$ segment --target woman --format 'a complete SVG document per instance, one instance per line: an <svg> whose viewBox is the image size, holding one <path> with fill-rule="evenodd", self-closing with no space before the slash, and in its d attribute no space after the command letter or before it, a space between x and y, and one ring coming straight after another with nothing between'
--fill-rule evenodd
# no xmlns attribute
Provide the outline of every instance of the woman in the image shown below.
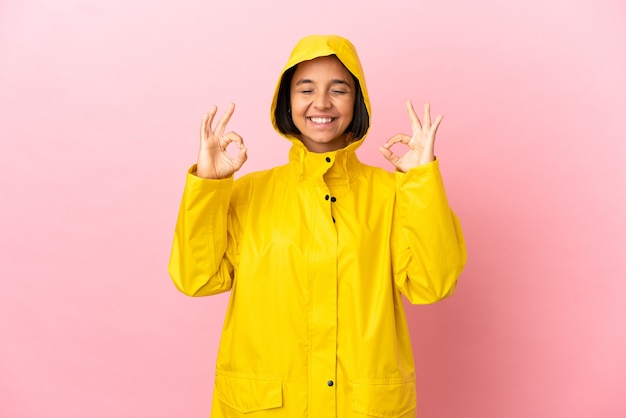
<svg viewBox="0 0 626 418"><path fill-rule="evenodd" d="M235 106L231 105L213 128L216 106L203 118L198 162L188 174L177 224L169 270L175 284L185 295L200 296L232 291L217 359L212 417L414 417L416 406L414 363L401 295L414 303L433 303L452 294L465 261L465 249L460 227L449 207L434 152L434 142L441 115L431 124L428 104L421 124L410 102L406 103L414 134L393 136L380 149L395 168L395 173L361 164L355 153L369 129L371 110L362 69L353 44L339 36L313 36L305 37L296 46L279 80L270 111L274 128L292 143L288 164L233 180L233 175L245 162L248 154L241 137L233 132L224 133ZM409 148L403 156L394 155L390 147L400 142ZM232 159L225 151L230 142L239 147L238 155Z"/></svg>

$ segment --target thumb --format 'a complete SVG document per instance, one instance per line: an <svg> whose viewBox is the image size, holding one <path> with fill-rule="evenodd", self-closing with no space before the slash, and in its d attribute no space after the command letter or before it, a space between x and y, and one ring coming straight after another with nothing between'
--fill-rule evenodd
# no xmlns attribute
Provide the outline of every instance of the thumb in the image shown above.
<svg viewBox="0 0 626 418"><path fill-rule="evenodd" d="M247 160L247 148L245 147L241 147L237 155L234 160L236 166L236 170L239 170L242 166Z"/></svg>
<svg viewBox="0 0 626 418"><path fill-rule="evenodd" d="M380 147L379 150L384 157L393 164L395 165L399 158L388 148L382 147Z"/></svg>

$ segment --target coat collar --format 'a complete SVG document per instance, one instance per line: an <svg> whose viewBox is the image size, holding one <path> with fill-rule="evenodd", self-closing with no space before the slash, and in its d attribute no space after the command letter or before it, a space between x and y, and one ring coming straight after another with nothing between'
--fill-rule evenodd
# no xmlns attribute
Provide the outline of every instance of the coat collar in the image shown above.
<svg viewBox="0 0 626 418"><path fill-rule="evenodd" d="M335 151L323 153L314 153L309 151L299 139L291 140L292 144L289 154L289 160L290 164L297 173L299 182L304 183L324 183L328 185L335 184L350 184L357 178L361 165L356 155L355 150L361 143L353 143L342 149Z"/></svg>

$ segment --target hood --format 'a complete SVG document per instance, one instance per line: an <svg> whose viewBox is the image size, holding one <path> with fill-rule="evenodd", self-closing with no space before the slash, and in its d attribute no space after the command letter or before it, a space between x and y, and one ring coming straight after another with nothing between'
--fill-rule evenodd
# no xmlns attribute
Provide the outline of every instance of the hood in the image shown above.
<svg viewBox="0 0 626 418"><path fill-rule="evenodd" d="M277 104L279 90L283 76L287 70L302 62L325 56L334 55L339 59L352 75L356 77L359 82L371 126L371 108L362 67L355 48L350 41L342 37L335 35L310 35L300 40L294 48L278 79L271 106L270 114L272 124L275 130L282 136L288 139L295 144L302 144L300 140L295 136L283 134L277 127L275 112ZM349 144L345 149L354 149L360 145L368 132L360 139Z"/></svg>

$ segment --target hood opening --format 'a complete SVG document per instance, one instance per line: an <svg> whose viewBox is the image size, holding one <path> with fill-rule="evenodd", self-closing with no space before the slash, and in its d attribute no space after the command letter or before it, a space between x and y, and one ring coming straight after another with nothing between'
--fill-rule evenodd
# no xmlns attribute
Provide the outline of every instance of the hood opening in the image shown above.
<svg viewBox="0 0 626 418"><path fill-rule="evenodd" d="M284 136L296 136L301 133L294 123L291 114L290 102L291 100L291 82L299 63L285 70L279 82L277 94L276 107L274 111L275 129ZM348 143L360 140L364 137L369 129L370 122L370 118L359 79L346 68L346 69L352 77L356 87L355 96L355 102L352 121L346 129L351 139Z"/></svg>
<svg viewBox="0 0 626 418"><path fill-rule="evenodd" d="M347 39L334 35L312 35L301 39L293 50L289 59L282 72L277 84L271 107L271 119L273 127L279 134L293 142L298 140L299 131L293 122L290 112L291 81L298 65L303 62L326 56L335 56L352 76L356 86L355 105L352 121L346 129L352 139L348 141L348 145L361 142L369 130L371 119L371 111L367 89L362 68L355 48Z"/></svg>

